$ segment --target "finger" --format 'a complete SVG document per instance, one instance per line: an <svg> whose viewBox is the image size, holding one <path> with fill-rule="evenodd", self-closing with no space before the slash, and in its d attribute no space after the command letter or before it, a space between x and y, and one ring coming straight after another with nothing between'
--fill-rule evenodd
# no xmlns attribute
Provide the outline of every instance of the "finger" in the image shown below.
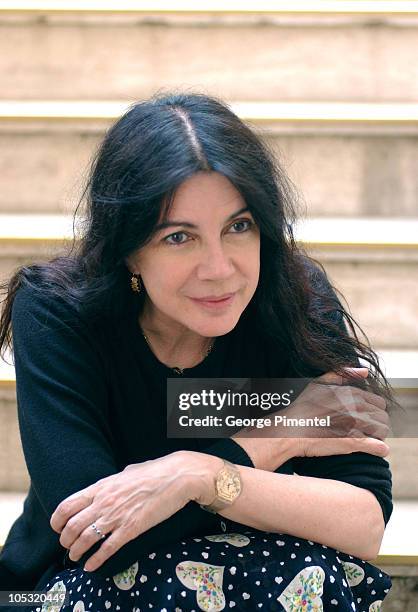
<svg viewBox="0 0 418 612"><path fill-rule="evenodd" d="M379 440L383 440L387 437L388 433L388 427L383 423L381 423L372 419L366 419L363 423L359 423L358 427L364 435L379 439Z"/></svg>
<svg viewBox="0 0 418 612"><path fill-rule="evenodd" d="M389 431L389 430L386 426L382 425L378 426L372 425L368 426L363 427L363 433L370 437L383 441L388 437Z"/></svg>
<svg viewBox="0 0 418 612"><path fill-rule="evenodd" d="M361 381L365 380L368 376L369 372L368 368L358 368L346 367L342 369L344 369L346 373L342 378L342 384L350 386L356 380Z"/></svg>
<svg viewBox="0 0 418 612"><path fill-rule="evenodd" d="M383 425L389 428L391 425L391 420L389 416L388 416L386 412L380 410L376 411L375 407L370 407L370 411L368 413L370 417L370 419Z"/></svg>
<svg viewBox="0 0 418 612"><path fill-rule="evenodd" d="M382 440L392 435L391 420L387 413L381 410L376 411L375 406L367 405L371 410L359 414L357 419L358 427L364 434L372 436Z"/></svg>
<svg viewBox="0 0 418 612"><path fill-rule="evenodd" d="M104 539L104 537L111 533L111 527L109 526L105 528L100 519L95 521L91 520L73 544L71 545L69 555L70 559L77 562L86 551L87 551L99 541ZM95 529L91 526L94 525L101 532L100 536Z"/></svg>
<svg viewBox="0 0 418 612"><path fill-rule="evenodd" d="M367 409L371 410L375 412L381 412L387 415L386 401L383 397L371 392L349 385L344 387L351 392L352 403L356 403L361 410L363 406L367 406ZM336 392L337 396L340 391L337 388Z"/></svg>
<svg viewBox="0 0 418 612"><path fill-rule="evenodd" d="M356 437L358 432L359 436L371 435L380 439L388 437L390 420L387 413L370 404L366 404L359 407L359 409L353 412L347 412L339 418L333 426L333 430L338 431L342 431L349 437Z"/></svg>
<svg viewBox="0 0 418 612"><path fill-rule="evenodd" d="M347 376L350 376L356 378L367 378L369 371L370 370L366 367L347 367L349 366L342 368L347 372Z"/></svg>
<svg viewBox="0 0 418 612"><path fill-rule="evenodd" d="M62 546L68 549L72 547L77 540L92 523L94 523L98 516L97 511L91 503L87 508L75 514L68 520L61 533L59 541Z"/></svg>
<svg viewBox="0 0 418 612"><path fill-rule="evenodd" d="M347 375L340 375L335 372L331 371L324 374L316 378L315 381L319 381L328 384L339 384L341 385L351 378L360 378L365 379L368 375L368 368L363 368L343 367Z"/></svg>
<svg viewBox="0 0 418 612"><path fill-rule="evenodd" d="M342 376L334 372L330 371L320 376L315 378L314 381L316 383L318 382L326 384L342 384L343 378Z"/></svg>
<svg viewBox="0 0 418 612"><path fill-rule="evenodd" d="M387 410L386 404L386 400L383 397L371 392L363 390L359 390L366 401L370 404L385 411Z"/></svg>
<svg viewBox="0 0 418 612"><path fill-rule="evenodd" d="M79 512L90 505L93 500L93 496L89 493L83 492L78 492L68 497L59 504L52 515L50 520L50 524L53 530L60 534L70 517Z"/></svg>
<svg viewBox="0 0 418 612"><path fill-rule="evenodd" d="M383 441L372 438L364 437L366 438L361 438L355 439L356 450L383 457L389 454L390 449L388 445Z"/></svg>
<svg viewBox="0 0 418 612"><path fill-rule="evenodd" d="M87 560L83 569L86 571L94 571L99 567L116 552L127 542L131 539L128 535L126 528L120 527L105 540L103 542L98 551Z"/></svg>
<svg viewBox="0 0 418 612"><path fill-rule="evenodd" d="M359 429L360 429L365 433L382 439L382 437L387 437L389 429L390 420L385 412L381 411L376 412L376 409L372 407L372 412L364 412L358 416L357 420Z"/></svg>

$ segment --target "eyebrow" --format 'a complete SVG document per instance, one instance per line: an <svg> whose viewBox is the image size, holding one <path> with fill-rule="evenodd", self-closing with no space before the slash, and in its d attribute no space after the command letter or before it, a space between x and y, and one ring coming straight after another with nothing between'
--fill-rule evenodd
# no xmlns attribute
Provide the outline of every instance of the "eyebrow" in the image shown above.
<svg viewBox="0 0 418 612"><path fill-rule="evenodd" d="M166 228L176 226L182 226L187 227L193 229L198 229L198 226L189 222L172 220L173 221L169 221L161 223L156 226L155 231L159 231ZM249 210L250 209L246 206L237 211L228 217L226 221L230 221L231 220L240 214Z"/></svg>

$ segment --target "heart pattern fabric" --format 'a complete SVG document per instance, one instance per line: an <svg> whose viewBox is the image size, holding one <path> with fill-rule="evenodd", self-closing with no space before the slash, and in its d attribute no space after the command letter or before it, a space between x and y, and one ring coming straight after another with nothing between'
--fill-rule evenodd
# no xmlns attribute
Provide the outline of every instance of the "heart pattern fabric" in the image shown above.
<svg viewBox="0 0 418 612"><path fill-rule="evenodd" d="M63 581L58 581L53 584L53 586L47 591L47 595L51 595L51 599L44 601L40 612L60 612L64 604L58 599L54 601L54 595L61 594L65 597L67 589Z"/></svg>
<svg viewBox="0 0 418 612"><path fill-rule="evenodd" d="M246 546L250 543L250 539L246 536L242 534L236 533L226 533L224 534L220 534L205 536L205 540L206 539L213 542L226 542L236 547L242 547Z"/></svg>
<svg viewBox="0 0 418 612"><path fill-rule="evenodd" d="M136 575L138 571L138 561L123 571L113 576L113 581L118 588L122 590L127 590L131 589L135 582Z"/></svg>
<svg viewBox="0 0 418 612"><path fill-rule="evenodd" d="M196 591L196 601L197 605L201 610L215 612L225 609L225 595L223 591L223 582L224 566L217 566L205 563L188 560L176 566L176 575L185 587Z"/></svg>
<svg viewBox="0 0 418 612"><path fill-rule="evenodd" d="M305 568L298 573L277 599L282 605L286 612L323 612L323 603L322 598L325 573L322 567L318 566L311 566Z"/></svg>
<svg viewBox="0 0 418 612"><path fill-rule="evenodd" d="M350 562L342 562L343 567L346 575L349 586L351 587L359 585L365 577L365 573L363 568L362 568L357 564Z"/></svg>
<svg viewBox="0 0 418 612"><path fill-rule="evenodd" d="M138 612L146 607L166 612L185 612L190 610L212 612L228 609L247 611L262 609L275 609L287 612L322 612L334 609L338 612L380 612L385 598L391 587L390 577L382 570L365 561L322 544L287 534L263 532L255 529L247 529L239 533L233 532L194 536L148 553L118 573L108 577L91 572L84 572L82 568L66 569L58 573L53 580L37 585L36 590L67 594L67 601L61 604L57 601L45 601L42 607L35 607L27 612L92 612L96 610L122 612Z"/></svg>

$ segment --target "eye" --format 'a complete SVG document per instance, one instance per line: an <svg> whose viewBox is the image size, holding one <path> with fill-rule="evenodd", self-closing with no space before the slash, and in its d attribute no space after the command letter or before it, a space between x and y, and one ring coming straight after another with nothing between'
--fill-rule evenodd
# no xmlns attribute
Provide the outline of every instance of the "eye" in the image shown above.
<svg viewBox="0 0 418 612"><path fill-rule="evenodd" d="M184 236L188 235L184 232L176 232L171 234L163 239L163 243L164 242L172 246L180 246L188 241L179 241L175 239L175 237ZM254 224L251 220L246 218L247 219L242 219L234 222L231 226L231 228L235 226L240 226L244 225L244 231L236 231L231 233L236 233L241 234L246 232L250 230Z"/></svg>
<svg viewBox="0 0 418 612"><path fill-rule="evenodd" d="M172 234L171 234L162 240L165 242L170 245L174 245L173 246L184 244L184 242L182 241L180 242L176 241L172 242L168 240L176 236L186 235L186 233L184 232L176 232Z"/></svg>
<svg viewBox="0 0 418 612"><path fill-rule="evenodd" d="M236 232L234 233L243 233L249 230L255 224L249 219L242 219L233 223L233 224L231 227L238 225L238 226L246 223L248 224L246 228L244 231Z"/></svg>

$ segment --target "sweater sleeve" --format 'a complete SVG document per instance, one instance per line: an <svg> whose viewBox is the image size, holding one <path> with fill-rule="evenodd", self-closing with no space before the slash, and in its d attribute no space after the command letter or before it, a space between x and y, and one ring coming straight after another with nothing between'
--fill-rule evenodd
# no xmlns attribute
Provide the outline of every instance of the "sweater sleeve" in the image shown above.
<svg viewBox="0 0 418 612"><path fill-rule="evenodd" d="M72 310L58 299L44 296L27 288L21 288L16 294L12 310L12 327L13 349L16 379L16 391L19 427L24 455L31 480L45 513L50 517L59 503L68 496L102 478L113 474L118 470L111 449L111 435L107 421L107 399L106 378L100 356L90 342L88 330Z"/></svg>
<svg viewBox="0 0 418 612"><path fill-rule="evenodd" d="M388 523L393 510L392 495L392 477L389 464L384 458L362 452L318 457L294 457L292 461L295 473L307 476L332 479L348 483L371 491L377 499L381 507L385 525ZM324 274L319 268L315 268L312 277L314 283L323 293L334 300L337 308L341 308L341 303ZM341 312L337 310L329 312L329 316L337 323L342 335L348 334ZM361 367L361 363L355 355L354 361L355 367ZM349 355L349 364L353 365L353 355Z"/></svg>
<svg viewBox="0 0 418 612"><path fill-rule="evenodd" d="M15 297L12 312L12 330L16 379L16 389L19 426L23 450L31 482L49 521L58 504L72 494L110 475L120 472L122 468L117 464L112 439L111 423L108 415L109 391L107 387L106 364L102 360L99 346L94 340L91 329L77 311L59 298L52 298L27 288L20 288ZM93 573L106 577L123 571L141 557L162 545L174 544L198 528L207 529L209 533L218 528L218 517L202 510L192 501L177 513L128 542ZM70 567L82 567L101 545L99 540L76 562L71 561L62 546L62 555L67 557L66 565ZM234 459L239 457L231 451L235 443L221 442L218 452ZM59 537L49 526L57 541L57 551L60 547Z"/></svg>
<svg viewBox="0 0 418 612"><path fill-rule="evenodd" d="M233 463L236 464L249 467L254 467L252 460L245 450L234 440L231 438L223 438L201 449L201 452L222 458L228 460Z"/></svg>

